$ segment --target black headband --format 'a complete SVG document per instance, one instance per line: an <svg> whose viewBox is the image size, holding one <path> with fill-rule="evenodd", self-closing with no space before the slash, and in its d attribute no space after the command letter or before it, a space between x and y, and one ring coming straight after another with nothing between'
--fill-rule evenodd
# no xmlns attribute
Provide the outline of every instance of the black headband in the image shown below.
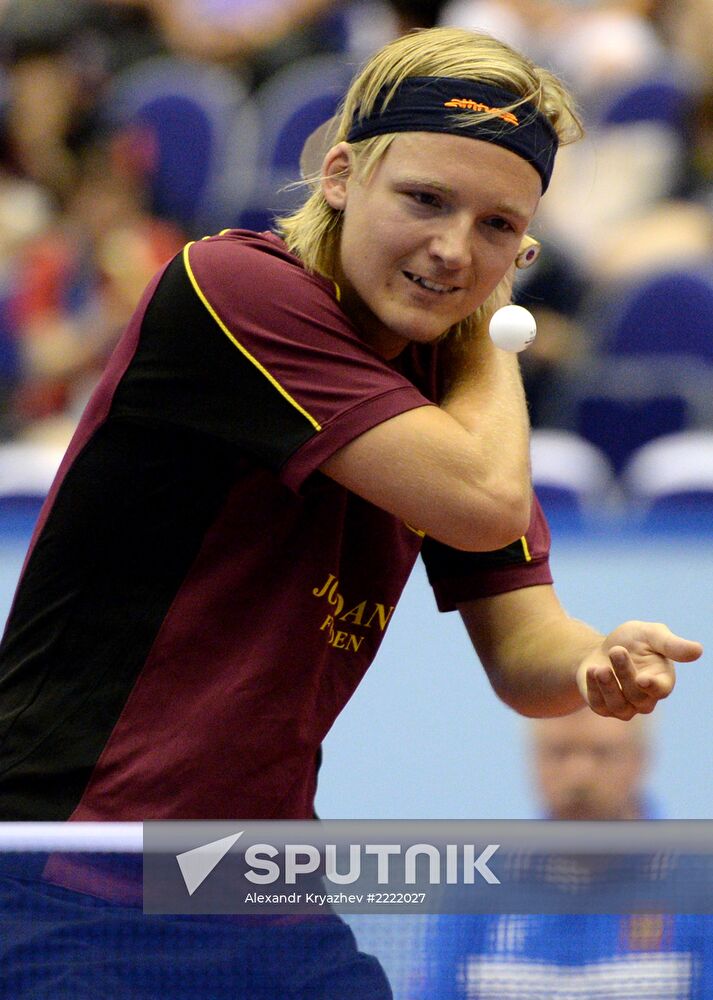
<svg viewBox="0 0 713 1000"><path fill-rule="evenodd" d="M530 102L521 103L513 110L506 110L519 100L517 95L503 88L470 80L446 77L406 77L384 109L383 103L391 85L382 88L371 113L361 118L357 109L346 139L351 143L382 134L420 131L452 133L494 143L510 150L529 162L540 173L543 193L548 187L558 146L558 137L549 120ZM482 121L462 116L463 110L490 113L494 116Z"/></svg>

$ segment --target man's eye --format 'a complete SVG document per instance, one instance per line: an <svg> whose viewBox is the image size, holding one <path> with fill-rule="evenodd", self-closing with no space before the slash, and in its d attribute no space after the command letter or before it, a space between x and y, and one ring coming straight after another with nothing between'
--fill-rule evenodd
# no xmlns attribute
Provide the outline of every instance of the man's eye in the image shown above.
<svg viewBox="0 0 713 1000"><path fill-rule="evenodd" d="M429 192L421 191L417 191L413 192L410 192L410 197L419 204L432 207L439 207L440 201L436 195Z"/></svg>
<svg viewBox="0 0 713 1000"><path fill-rule="evenodd" d="M493 217L487 220L487 225L499 231L506 232L513 232L513 227L507 219L500 217Z"/></svg>

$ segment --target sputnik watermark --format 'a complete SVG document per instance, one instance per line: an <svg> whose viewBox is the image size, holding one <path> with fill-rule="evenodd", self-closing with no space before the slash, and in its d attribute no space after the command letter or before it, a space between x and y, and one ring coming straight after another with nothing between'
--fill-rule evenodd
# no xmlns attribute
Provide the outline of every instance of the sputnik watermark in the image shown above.
<svg viewBox="0 0 713 1000"><path fill-rule="evenodd" d="M352 829L348 823L246 823L227 831L227 824L145 824L144 900L146 912L227 913L275 912L273 906L287 906L292 913L312 913L327 906L363 908L380 905L427 908L431 892L446 887L498 887L501 881L495 866L499 844L418 839L418 830L409 831L410 836L380 837L384 829ZM167 845L153 840L168 831L180 841L191 837L192 845L170 852ZM178 893L174 873L180 873L182 893ZM205 838L206 831L225 835Z"/></svg>
<svg viewBox="0 0 713 1000"><path fill-rule="evenodd" d="M239 831L238 833L197 847L177 854L176 858L188 892L191 896L203 883L241 836L244 831Z"/></svg>
<svg viewBox="0 0 713 1000"><path fill-rule="evenodd" d="M320 848L311 844L286 844L281 848L265 843L256 843L246 848L243 857L247 867L242 876L251 883L261 885L280 883L295 885L304 876L318 874L334 885L346 885L358 882L362 877L365 856L372 856L376 862L376 881L379 886L391 885L395 881L411 886L421 883L424 875L416 870L420 859L427 858L427 880L429 885L452 884L473 885L478 875L489 884L501 884L487 864L501 845L489 844L476 855L476 846L472 844L448 844L443 848L433 844L421 843L404 848L402 844L348 844L348 871L339 871L339 856L344 854L345 846L329 843ZM175 855L190 896L194 893L239 840L244 831Z"/></svg>

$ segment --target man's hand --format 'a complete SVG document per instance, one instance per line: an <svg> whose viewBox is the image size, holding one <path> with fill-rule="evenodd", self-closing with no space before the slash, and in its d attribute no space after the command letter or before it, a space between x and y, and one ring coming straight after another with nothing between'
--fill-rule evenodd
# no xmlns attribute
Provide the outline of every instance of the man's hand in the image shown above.
<svg viewBox="0 0 713 1000"><path fill-rule="evenodd" d="M606 636L601 645L583 659L577 671L577 682L581 694L596 714L629 720L636 714L647 714L653 711L658 701L668 696L675 685L674 662L689 662L697 660L703 653L702 644L674 635L666 625L654 623L631 621L623 624Z"/></svg>

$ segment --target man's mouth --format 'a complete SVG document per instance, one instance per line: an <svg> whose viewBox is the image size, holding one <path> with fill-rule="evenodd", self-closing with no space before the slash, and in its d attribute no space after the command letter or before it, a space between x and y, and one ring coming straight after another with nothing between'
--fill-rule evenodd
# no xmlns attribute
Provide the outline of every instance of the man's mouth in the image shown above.
<svg viewBox="0 0 713 1000"><path fill-rule="evenodd" d="M435 293L442 294L451 293L458 290L456 286L441 284L426 278L419 276L407 271L403 271L404 275L412 282Z"/></svg>

